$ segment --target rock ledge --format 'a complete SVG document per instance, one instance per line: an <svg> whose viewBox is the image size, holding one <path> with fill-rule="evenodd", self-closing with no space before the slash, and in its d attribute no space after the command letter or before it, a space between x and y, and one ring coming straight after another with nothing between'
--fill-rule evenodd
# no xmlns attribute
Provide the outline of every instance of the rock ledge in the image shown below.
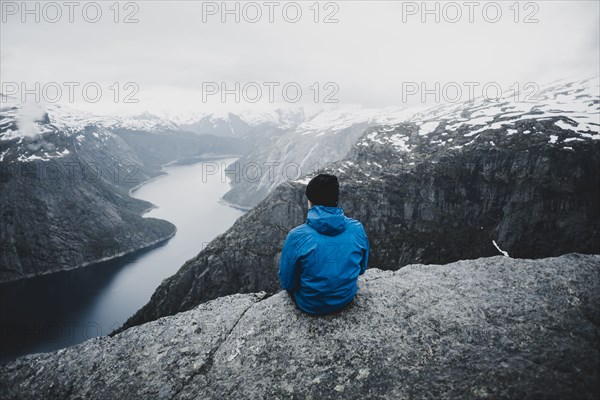
<svg viewBox="0 0 600 400"><path fill-rule="evenodd" d="M207 398L341 398L345 399L410 398L494 398L595 399L600 393L600 255L570 255L538 260L512 259L500 256L440 265L411 265L394 272L371 269L360 279L358 296L352 306L338 315L318 318L299 313L283 292L269 297L266 293L229 295L200 305L191 310L131 328L113 337L100 337L58 352L26 356L0 368L0 399L78 398L95 399L136 398L186 399Z"/></svg>

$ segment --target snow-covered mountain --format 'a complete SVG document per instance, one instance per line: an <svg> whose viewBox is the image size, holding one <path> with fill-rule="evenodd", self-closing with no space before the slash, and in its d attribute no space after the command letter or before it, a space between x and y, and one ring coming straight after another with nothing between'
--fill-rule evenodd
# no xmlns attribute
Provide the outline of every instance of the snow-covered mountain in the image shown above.
<svg viewBox="0 0 600 400"><path fill-rule="evenodd" d="M405 165L413 165L420 160L433 156L441 152L452 152L465 151L471 146L482 148L525 146L538 145L561 149L567 151L574 151L574 145L592 143L600 140L600 83L598 77L577 82L557 83L542 88L533 102L517 102L514 96L507 96L498 101L485 101L481 99L461 104L440 106L416 113L399 124L386 124L368 130L357 143L354 153L362 152L367 159L374 153L372 147L379 147L399 158ZM391 165L381 165L381 171L385 171ZM397 164L396 160L390 160L392 166ZM406 131L410 125L416 128Z"/></svg>
<svg viewBox="0 0 600 400"><path fill-rule="evenodd" d="M351 147L368 127L402 121L411 116L415 110L392 108L385 109L338 108L323 110L311 115L305 115L301 123L289 126L278 135L274 135L269 141L265 141L250 153L239 160L228 168L233 188L223 197L229 202L243 208L251 208L283 181L292 180L304 175L313 173L330 162L343 158Z"/></svg>
<svg viewBox="0 0 600 400"><path fill-rule="evenodd" d="M87 127L104 128L96 135L108 135L118 129L158 133L189 131L194 133L236 138L263 134L276 129L277 139L256 149L257 154L248 156L248 160L267 162L297 163L304 173L316 163L322 164L341 158L358 137L358 132L370 126L389 125L400 122L415 122L423 136L436 132L445 133L438 139L442 146L453 143L462 134L473 139L483 131L497 129L530 119L541 121L561 116L556 122L557 126L578 133L580 139L594 139L598 128L598 77L578 82L560 82L545 86L530 99L527 94L507 95L500 101L485 101L478 99L472 102L406 109L331 109L308 115L301 109L275 110L270 112L248 111L238 113L164 113L160 115L147 112L141 114L124 116L96 115L62 105L50 104L43 106L21 104L14 98L0 95L0 142L3 148L0 159L37 160L50 160L67 155L69 150L58 146L44 148L37 153L33 148L11 157L12 150L8 143L26 137L43 136L54 132L66 137L85 131ZM269 191L282 181L281 177L271 182L260 181L257 187L258 192ZM377 135L371 134L369 141L375 139ZM344 139L331 140L331 136Z"/></svg>
<svg viewBox="0 0 600 400"><path fill-rule="evenodd" d="M123 116L97 115L60 104L38 104L22 103L16 98L0 94L0 110L2 118L1 133L1 138L7 140L19 136L27 136L42 135L53 130L62 132L66 136L83 130L88 126L96 126L110 129L123 128L127 129L152 131L156 132L180 129L177 124L165 118L147 112L136 115ZM21 125L27 122L31 124L25 128Z"/></svg>
<svg viewBox="0 0 600 400"><path fill-rule="evenodd" d="M574 82L559 82L542 87L535 96L529 97L525 94L508 93L499 100L474 99L475 101L416 108L375 110L369 109L341 109L327 110L308 117L301 123L265 145L258 147L229 168L234 188L224 196L232 203L249 208L255 205L283 181L311 175L328 163L343 159L367 129L372 128L358 145L364 145L373 142L402 152L405 157L423 157L427 152L411 152L417 141L428 151L447 149L456 151L477 142L484 132L502 132L508 138L513 134L526 141L540 134L550 143L556 143L568 149L571 141L598 140L600 127L599 104L599 81L598 77ZM419 133L413 139L394 131L395 127L401 123L411 123L418 127ZM550 134L541 124L550 120L563 132ZM497 138L495 143L499 143L505 139Z"/></svg>
<svg viewBox="0 0 600 400"><path fill-rule="evenodd" d="M271 112L245 111L238 114L227 112L212 113L204 115L197 115L185 118L177 117L179 129L190 131L199 134L210 134L218 136L233 137L239 137L261 135L264 131L272 129L284 130L291 129L304 121L304 113L302 109L293 109L287 110L279 109Z"/></svg>
<svg viewBox="0 0 600 400"><path fill-rule="evenodd" d="M114 140L118 137L115 132L120 129L153 133L161 133L179 131L177 125L172 122L150 114L125 117L101 116L77 110L67 106L56 104L45 105L21 103L10 97L1 95L2 99L0 106L0 144L1 148L0 161L7 162L49 161L62 158L81 148L85 141L92 141L88 147L95 147L100 146L108 140Z"/></svg>
<svg viewBox="0 0 600 400"><path fill-rule="evenodd" d="M525 121L546 121L551 120L560 128L574 133L573 138L567 141L588 139L600 140L600 92L599 77L577 82L555 83L544 87L529 100L522 93L520 99L513 94L507 95L498 101L486 101L481 99L471 102L439 106L416 113L402 122L415 122L419 127L419 135L431 138L431 134L440 134L439 138L432 139L440 146L449 146L456 149L461 145L452 142L461 138L470 138L466 143L472 143L482 132L505 130L508 136L515 134L529 134L544 133L526 129L516 130ZM395 137L396 146L402 147L403 138ZM366 140L377 140L377 134L371 134ZM386 132L387 128L383 127L381 132ZM558 139L549 138L553 143Z"/></svg>
<svg viewBox="0 0 600 400"><path fill-rule="evenodd" d="M278 135L282 132L297 126L304 121L304 113L302 109L280 109L269 112L246 111L239 114L229 113L207 113L195 112L163 113L157 114L146 112L135 115L98 115L78 110L64 105L54 104L23 104L13 97L0 95L0 141L3 149L0 155L0 160L27 162L39 160L46 161L62 157L68 154L70 150L48 140L53 133L65 139L71 136L76 142L86 140L85 130L94 129L96 137L107 137L118 131L131 131L157 134L190 133L228 138L245 138ZM29 139L43 139L44 146L39 148L23 145Z"/></svg>

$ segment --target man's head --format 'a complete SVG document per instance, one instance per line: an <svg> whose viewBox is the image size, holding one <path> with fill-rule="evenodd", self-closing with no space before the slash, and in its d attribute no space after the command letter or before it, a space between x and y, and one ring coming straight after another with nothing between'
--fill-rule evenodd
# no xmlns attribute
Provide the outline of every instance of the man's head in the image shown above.
<svg viewBox="0 0 600 400"><path fill-rule="evenodd" d="M306 188L306 196L310 202L309 205L319 205L337 207L339 199L339 184L338 179L335 175L325 174L319 174L309 182Z"/></svg>

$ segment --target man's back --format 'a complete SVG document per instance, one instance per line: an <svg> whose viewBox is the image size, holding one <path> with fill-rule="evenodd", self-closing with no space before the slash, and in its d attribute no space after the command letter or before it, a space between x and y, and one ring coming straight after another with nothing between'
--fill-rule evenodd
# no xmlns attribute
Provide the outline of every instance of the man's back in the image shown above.
<svg viewBox="0 0 600 400"><path fill-rule="evenodd" d="M282 251L279 275L283 288L293 293L298 307L304 311L315 314L323 314L335 311L347 305L356 295L358 276L364 273L368 263L369 243L363 227L361 223L344 215L342 208L316 205L309 209L306 223L295 228L289 233Z"/></svg>

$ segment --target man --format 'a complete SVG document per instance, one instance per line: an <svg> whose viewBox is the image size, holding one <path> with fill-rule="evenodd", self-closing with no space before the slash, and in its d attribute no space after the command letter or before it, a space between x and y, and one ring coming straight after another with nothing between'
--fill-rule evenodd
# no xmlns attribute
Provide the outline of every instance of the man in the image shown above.
<svg viewBox="0 0 600 400"><path fill-rule="evenodd" d="M306 222L290 231L283 246L279 271L279 276L282 287L289 292L298 307L307 313L321 315L339 311L350 303L356 294L358 276L363 274L367 267L369 252L369 242L361 223L345 216L342 209L338 207L339 193L339 183L336 176L327 174L319 174L308 183L305 194L308 199L309 210Z"/></svg>

